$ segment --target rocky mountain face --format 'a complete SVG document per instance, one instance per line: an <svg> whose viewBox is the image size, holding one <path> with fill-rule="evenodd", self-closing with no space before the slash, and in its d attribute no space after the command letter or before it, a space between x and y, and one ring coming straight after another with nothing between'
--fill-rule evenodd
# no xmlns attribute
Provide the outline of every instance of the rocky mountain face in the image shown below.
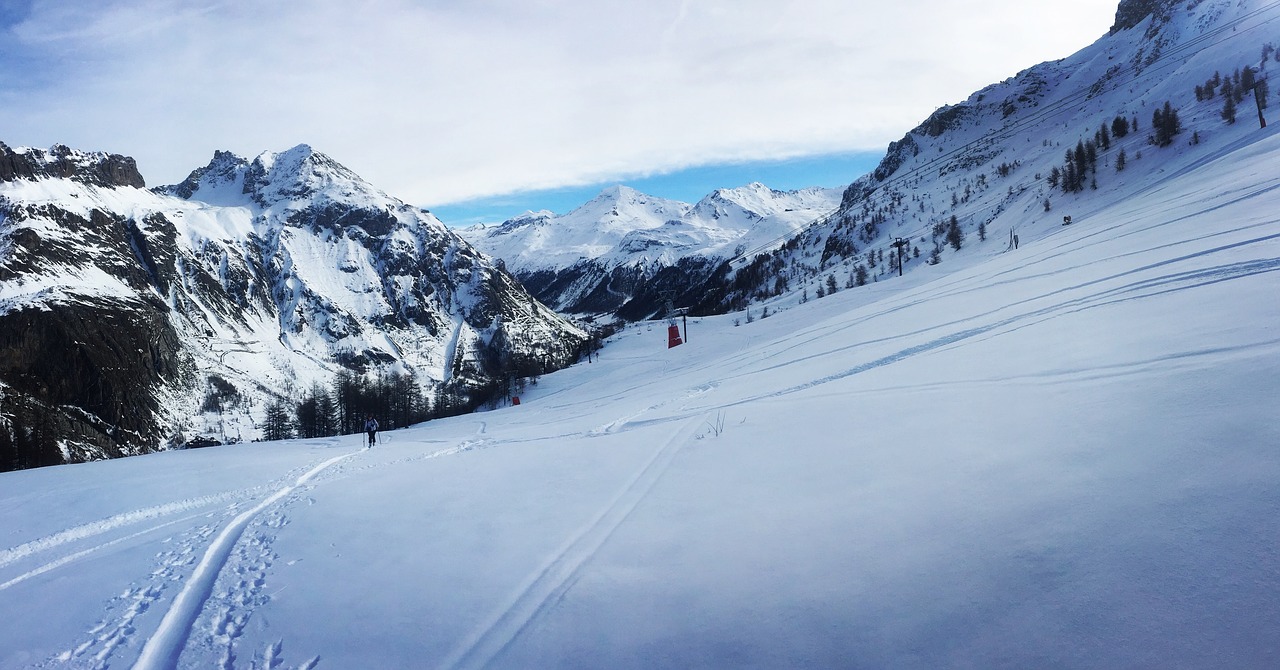
<svg viewBox="0 0 1280 670"><path fill-rule="evenodd" d="M250 161L223 151L180 184L147 190L131 158L54 147L49 152L0 146L0 424L10 459L0 469L134 454L185 444L253 439L261 435L263 406L273 399L291 401L309 387L329 384L338 373L407 376L417 392L471 406L495 392L497 380L556 369L574 360L587 334L530 297L519 283L429 214L380 192L330 158L303 145L281 153L263 153ZM212 393L231 402L208 402Z"/></svg>
<svg viewBox="0 0 1280 670"><path fill-rule="evenodd" d="M711 276L724 260L747 249L779 243L838 205L839 190L815 188L783 192L756 183L733 189L719 189L693 204L658 198L621 185L604 189L597 197L563 216L545 212L527 214L495 226L474 227L461 232L475 245L504 263L538 299L566 313L639 320L663 311L668 295L684 292Z"/></svg>

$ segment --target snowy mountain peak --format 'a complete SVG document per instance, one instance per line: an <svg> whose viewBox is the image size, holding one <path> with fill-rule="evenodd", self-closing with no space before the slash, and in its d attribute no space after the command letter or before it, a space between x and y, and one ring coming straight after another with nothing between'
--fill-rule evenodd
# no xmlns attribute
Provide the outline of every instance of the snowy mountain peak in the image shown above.
<svg viewBox="0 0 1280 670"><path fill-rule="evenodd" d="M602 189L600 193L597 197L608 199L621 199L625 197L633 197L641 194L633 188L620 184L616 184Z"/></svg>
<svg viewBox="0 0 1280 670"><path fill-rule="evenodd" d="M562 310L577 313L610 312L646 289L647 283L662 270L682 263L687 267L715 266L741 248L751 248L782 238L835 208L840 200L840 190L815 188L792 192L777 191L757 182L735 189L720 189L704 197L697 205L656 197L622 185L607 187L594 198L565 215L556 216L546 212L522 215L498 226L460 231L467 239L493 257L502 258L539 299Z"/></svg>
<svg viewBox="0 0 1280 670"><path fill-rule="evenodd" d="M178 184L161 186L152 189L158 193L188 199L205 201L214 204L239 204L244 198L244 175L249 165L248 160L229 151L217 150L208 165L191 172L187 179Z"/></svg>
<svg viewBox="0 0 1280 670"><path fill-rule="evenodd" d="M301 144L280 153L264 152L254 159L245 176L245 189L260 206L269 207L281 203L309 204L320 196L327 200L358 206L377 205L389 199L387 195L376 189L350 170L325 154L313 150L309 145Z"/></svg>
<svg viewBox="0 0 1280 670"><path fill-rule="evenodd" d="M156 191L164 194L226 206L248 206L265 209L279 206L288 209L305 208L320 201L333 202L356 207L383 209L391 198L335 160L304 143L280 152L264 151L250 161L228 151L217 151L208 165L194 171L181 184L158 187Z"/></svg>
<svg viewBox="0 0 1280 670"><path fill-rule="evenodd" d="M491 236L509 234L524 228L544 226L550 224L555 215L547 209L537 212L530 211L488 229L486 235Z"/></svg>
<svg viewBox="0 0 1280 670"><path fill-rule="evenodd" d="M689 211L692 206L687 203L649 195L624 185L614 185L604 189L594 198L569 213L566 217L573 220L613 221L630 229L634 228L633 222L655 222L657 226L670 219L679 218Z"/></svg>
<svg viewBox="0 0 1280 670"><path fill-rule="evenodd" d="M729 215L729 209L736 209L749 218L759 218L801 210L828 210L832 208L831 201L839 189L826 189L815 187L793 191L778 191L758 182L753 182L743 187L718 189L698 202L694 210L700 217L718 219Z"/></svg>

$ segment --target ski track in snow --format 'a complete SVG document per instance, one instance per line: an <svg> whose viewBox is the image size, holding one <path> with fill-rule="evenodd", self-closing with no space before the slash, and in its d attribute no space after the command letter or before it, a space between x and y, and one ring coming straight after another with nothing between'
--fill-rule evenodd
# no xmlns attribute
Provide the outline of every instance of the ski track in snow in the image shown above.
<svg viewBox="0 0 1280 670"><path fill-rule="evenodd" d="M1058 302L1036 309L997 319L994 313L973 315L951 323L897 336L890 339L899 340L967 322L977 322L983 325L951 332L836 373L785 389L744 398L732 404L742 404L804 390L894 363L983 335L1007 333L1068 314L1082 311L1272 272L1280 270L1280 258L1263 258L1140 279L1128 284ZM1279 233L1161 261L1067 288L1029 298L1001 307L998 312L1070 293L1182 261L1248 245L1280 239ZM882 339L855 343L729 377L756 376L814 359L824 359L835 353L887 341ZM768 356L772 357L805 344L811 338L798 338L798 342Z"/></svg>
<svg viewBox="0 0 1280 670"><path fill-rule="evenodd" d="M149 574L149 583L142 585L132 585L111 601L107 608L107 614L94 627L87 631L88 639L56 656L50 664L54 667L63 667L68 664L98 670L104 670L110 666L110 660L115 651L129 642L136 633L135 623L138 617L150 610L155 603L160 600L170 585L181 581L187 569L195 562L198 549L217 529L217 522L208 522L189 529L176 539L168 537L163 543L172 545L155 556L159 566ZM214 516L210 513L203 516Z"/></svg>
<svg viewBox="0 0 1280 670"><path fill-rule="evenodd" d="M237 666L236 646L252 613L271 598L265 591L267 573L276 557L270 547L278 531L289 523L283 510L269 508L346 459L368 450L362 449L326 460L308 470L297 467L279 481L292 483L275 487L274 493L260 500L262 486L172 502L122 513L91 523L80 525L1 551L0 569L45 553L63 553L0 584L0 591L105 550L160 531L170 526L202 517L210 520L158 541L167 547L155 555L156 566L140 584L136 582L107 603L103 617L85 633L85 638L34 668L71 667L106 670L116 652L137 637L137 618L153 609L175 583L186 583L143 648L134 668L173 668L188 645L199 652L201 660L217 659L217 669L231 670ZM122 528L192 510L198 512L171 519L65 554L68 545L105 535ZM282 639L253 654L249 668L282 669ZM495 441L477 438L434 453L390 463L452 455L488 446ZM308 670L320 664L317 656L298 665L299 670ZM190 636L195 629L208 633L197 638ZM385 463L366 466L360 470L390 465ZM203 509L220 503L230 503L214 509ZM223 527L223 520L234 515L233 519ZM235 514L249 504L253 507Z"/></svg>
<svg viewBox="0 0 1280 670"><path fill-rule="evenodd" d="M512 593L510 599L493 612L482 624L461 642L438 666L446 669L483 668L505 651L537 618L555 605L572 586L583 568L646 497L661 478L686 442L690 440L699 425L696 421L685 421L621 489L609 503L581 528L549 559ZM615 431L630 423L634 417L627 417L609 424Z"/></svg>
<svg viewBox="0 0 1280 670"><path fill-rule="evenodd" d="M186 511L208 507L221 502L236 500L246 497L252 489L246 489L177 501L122 513L94 522L77 526L0 551L0 568L37 554L59 548L64 545L105 534L120 528ZM8 582L1 589L7 588Z"/></svg>
<svg viewBox="0 0 1280 670"><path fill-rule="evenodd" d="M306 484L329 467L367 450L363 449L328 459L297 478L295 482L280 489L230 521L209 545L184 587L171 604L155 631L145 644L134 666L135 670L158 670L175 668L195 622L212 596L216 580L251 521L270 506ZM264 582L262 575L254 575L250 581L242 580L238 583L239 606L247 606L257 596ZM228 638L235 638L237 620L226 617L222 619L214 618L221 623L221 634ZM270 563L265 560L261 566L253 569L264 573Z"/></svg>
<svg viewBox="0 0 1280 670"><path fill-rule="evenodd" d="M948 347L983 335L1007 333L1067 314L1189 288L1208 285L1236 278L1280 270L1280 259L1268 259L1264 262L1241 264L1246 268L1237 271L1227 268L1215 268L1210 271L1189 273L1184 278L1174 275L1136 283L1119 289L1064 302L976 327L951 333L827 376L778 391L742 399L732 404L738 405L754 402L766 397L775 397L805 390L898 362L911 357ZM1141 290L1149 285L1157 286L1187 280L1201 280L1182 286L1136 296L1104 300L1109 295Z"/></svg>
<svg viewBox="0 0 1280 670"><path fill-rule="evenodd" d="M29 579L69 564L102 550L154 532L176 523L204 515L203 513L175 519L120 537L62 556L28 571L0 584L0 590L4 590Z"/></svg>
<svg viewBox="0 0 1280 670"><path fill-rule="evenodd" d="M195 651L197 658L203 661L216 658L218 670L234 670L238 665L237 646L253 613L275 595L266 592L267 574L278 557L271 548L278 531L290 522L282 507L277 507L259 516L235 545L234 550L221 570L214 585L214 590L200 612L193 629L202 631L202 635L188 639L183 652ZM283 663L283 639L277 639L252 656L249 668L276 669ZM314 668L321 659L316 655L298 667L303 669Z"/></svg>
<svg viewBox="0 0 1280 670"><path fill-rule="evenodd" d="M110 548L163 531L167 527L202 517L210 520L181 531L178 535L156 540L166 547L155 555L156 566L146 577L143 583L135 583L107 603L104 616L85 633L85 638L37 667L74 667L101 670L109 667L113 654L136 636L136 620L162 599L172 585L183 581L205 545L223 520L259 494L260 486L171 502L121 513L93 522L79 525L5 550L0 552L0 567L17 564L45 553L55 554L52 558L0 584L1 591L30 579L67 566ZM106 536L117 530L198 509L196 513L165 520L108 540L97 542L68 553L77 543Z"/></svg>

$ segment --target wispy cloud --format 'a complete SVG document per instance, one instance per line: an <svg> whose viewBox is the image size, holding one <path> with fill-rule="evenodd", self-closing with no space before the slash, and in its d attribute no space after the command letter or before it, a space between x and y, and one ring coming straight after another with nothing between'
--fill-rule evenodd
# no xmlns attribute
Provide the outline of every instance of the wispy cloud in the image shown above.
<svg viewBox="0 0 1280 670"><path fill-rule="evenodd" d="M151 183L177 181L221 148L248 155L307 141L399 197L430 206L495 193L579 184L718 161L774 158L884 147L937 107L1040 61L1068 55L1107 31L1116 0L1090 0L1057 6L1006 0L975 4L927 0L866 3L843 0L648 0L417 2L395 0L196 4L180 0L35 2L26 19L8 26L0 57L0 125L9 144L66 144L133 154Z"/></svg>

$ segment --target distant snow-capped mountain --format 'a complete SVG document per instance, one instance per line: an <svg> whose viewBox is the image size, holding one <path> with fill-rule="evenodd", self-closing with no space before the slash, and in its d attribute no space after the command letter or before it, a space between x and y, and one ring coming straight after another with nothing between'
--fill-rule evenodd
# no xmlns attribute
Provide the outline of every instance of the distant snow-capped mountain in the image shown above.
<svg viewBox="0 0 1280 670"><path fill-rule="evenodd" d="M262 405L271 398L296 400L300 391L317 384L328 385L341 370L410 376L420 393L447 391L452 402L466 406L491 393L497 380L554 369L570 362L585 339L583 331L538 303L513 278L427 213L384 194L332 159L304 145L248 160L223 151L181 184L146 190L131 158L54 148L48 151L0 146L0 408L9 423L47 423L44 462L73 461L148 451L198 438L215 441L252 439L261 435ZM237 399L227 406L207 401L214 394Z"/></svg>
<svg viewBox="0 0 1280 670"><path fill-rule="evenodd" d="M776 245L838 206L841 190L816 188L783 192L755 183L739 188L717 190L693 204L651 196L625 186L611 186L591 200L563 216L547 212L529 213L494 226L474 226L460 232L477 247L504 262L540 300L572 314L620 313L634 317L651 315L655 303L653 280L661 273L679 267L711 268L745 249Z"/></svg>

